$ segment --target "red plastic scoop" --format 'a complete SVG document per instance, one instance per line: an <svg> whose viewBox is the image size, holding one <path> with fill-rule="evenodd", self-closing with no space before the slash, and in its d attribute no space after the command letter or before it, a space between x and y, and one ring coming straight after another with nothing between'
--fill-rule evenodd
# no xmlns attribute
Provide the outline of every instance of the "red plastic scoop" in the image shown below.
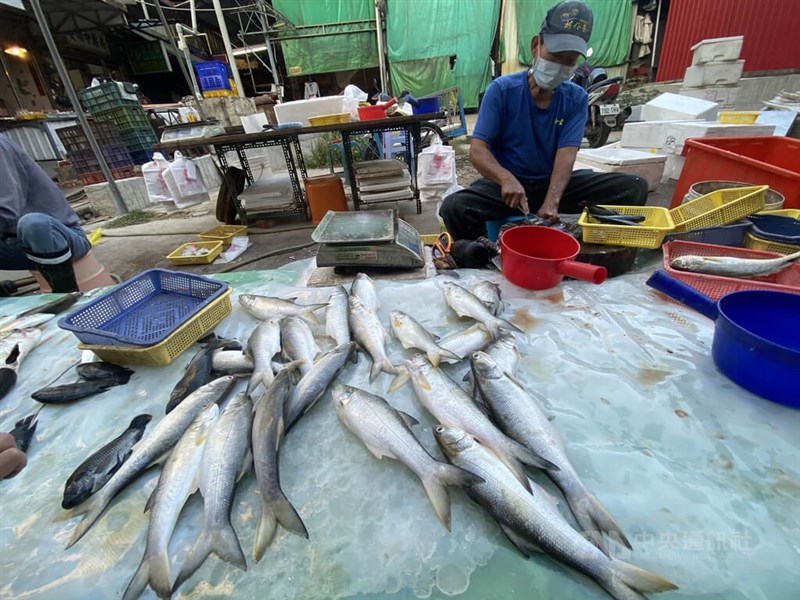
<svg viewBox="0 0 800 600"><path fill-rule="evenodd" d="M538 290L552 288L559 284L564 275L598 284L606 280L607 268L579 262L573 260L580 250L580 244L575 238L559 230L541 226L519 226L507 230L500 236L502 272L509 281L523 288Z"/></svg>

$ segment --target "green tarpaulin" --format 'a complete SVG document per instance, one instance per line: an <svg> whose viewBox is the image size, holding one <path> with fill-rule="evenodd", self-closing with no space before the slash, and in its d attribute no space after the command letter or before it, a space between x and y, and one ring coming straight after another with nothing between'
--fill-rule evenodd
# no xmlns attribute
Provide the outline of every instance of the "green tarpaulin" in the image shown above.
<svg viewBox="0 0 800 600"><path fill-rule="evenodd" d="M387 0L387 45L392 87L395 94L407 89L414 95L424 95L455 85L459 86L466 107L477 107L478 97L491 80L490 50L499 18L500 0ZM449 55L457 55L454 73L449 73ZM424 63L432 58L430 66Z"/></svg>
<svg viewBox="0 0 800 600"><path fill-rule="evenodd" d="M591 64L598 66L611 66L618 65L626 61L630 50L632 19L631 0L582 0L592 9L594 18L592 35L588 44L593 50L592 56L588 59ZM538 34L547 11L554 4L554 0L509 0L516 2L518 59L521 64L531 65L530 39Z"/></svg>
<svg viewBox="0 0 800 600"><path fill-rule="evenodd" d="M286 68L289 75L303 75L374 67L378 65L377 45L374 22L375 16L373 0L272 0L273 7L283 14L295 26L335 24L324 28L306 29L294 32L287 26L285 35L308 35L314 33L335 34L304 39L288 40L281 43ZM358 33L336 34L343 31L362 31ZM368 23L347 24L354 21L372 21Z"/></svg>

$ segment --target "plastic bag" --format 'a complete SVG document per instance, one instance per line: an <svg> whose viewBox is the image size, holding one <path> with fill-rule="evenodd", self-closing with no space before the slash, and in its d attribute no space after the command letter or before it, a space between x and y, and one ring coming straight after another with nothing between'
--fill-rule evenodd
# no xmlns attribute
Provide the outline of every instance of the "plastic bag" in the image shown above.
<svg viewBox="0 0 800 600"><path fill-rule="evenodd" d="M144 180L149 201L152 203L171 202L173 198L168 186L164 177L164 173L169 167L169 162L161 153L157 152L153 154L153 160L144 164L141 169Z"/></svg>
<svg viewBox="0 0 800 600"><path fill-rule="evenodd" d="M353 84L351 84L346 86L343 92L343 111L351 114L355 119L359 115L357 110L360 102L366 102L368 98L368 94Z"/></svg>
<svg viewBox="0 0 800 600"><path fill-rule="evenodd" d="M420 189L432 188L445 190L456 183L455 152L453 148L443 145L440 139L436 137L431 145L421 151L418 157L417 172L418 184Z"/></svg>
<svg viewBox="0 0 800 600"><path fill-rule="evenodd" d="M209 196L199 171L192 160L185 157L177 150L174 154L174 159L165 172L165 180L177 208L184 208L208 200Z"/></svg>

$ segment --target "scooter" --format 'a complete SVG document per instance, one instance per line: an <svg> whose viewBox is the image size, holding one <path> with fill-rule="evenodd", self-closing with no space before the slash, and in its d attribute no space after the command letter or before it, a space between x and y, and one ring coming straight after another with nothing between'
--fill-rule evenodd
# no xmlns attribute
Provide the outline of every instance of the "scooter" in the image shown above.
<svg viewBox="0 0 800 600"><path fill-rule="evenodd" d="M571 80L585 88L589 96L588 101L588 114L584 134L591 148L595 148L605 145L612 128L622 125L630 114L632 110L628 107L622 110L616 100L622 90L622 77L608 78L604 69L600 68L592 69L589 65L581 66L573 75Z"/></svg>

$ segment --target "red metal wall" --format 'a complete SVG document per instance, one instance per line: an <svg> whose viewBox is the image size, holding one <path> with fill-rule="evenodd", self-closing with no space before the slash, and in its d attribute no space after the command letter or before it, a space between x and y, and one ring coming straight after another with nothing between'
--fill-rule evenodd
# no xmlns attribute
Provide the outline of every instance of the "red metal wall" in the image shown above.
<svg viewBox="0 0 800 600"><path fill-rule="evenodd" d="M679 80L683 78L685 70L691 63L691 46L704 39L740 35L744 35L743 49L740 58L745 59L745 72L800 68L800 0L671 0L657 74L657 81Z"/></svg>

